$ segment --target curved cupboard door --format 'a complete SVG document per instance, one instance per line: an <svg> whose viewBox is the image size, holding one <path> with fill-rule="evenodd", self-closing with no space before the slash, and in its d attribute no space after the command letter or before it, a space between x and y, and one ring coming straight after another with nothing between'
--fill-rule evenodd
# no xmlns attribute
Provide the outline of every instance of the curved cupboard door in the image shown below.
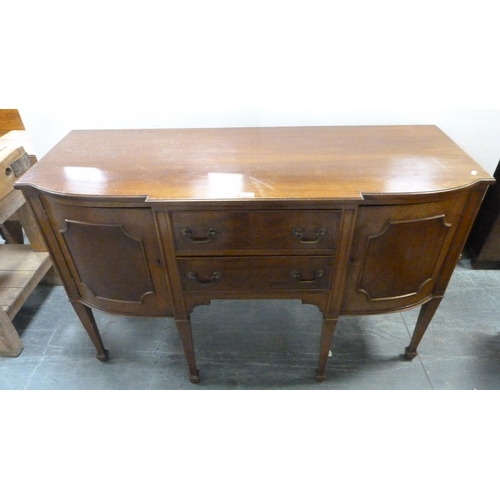
<svg viewBox="0 0 500 500"><path fill-rule="evenodd" d="M380 313L402 309L423 303L433 296L434 287L456 231L464 207L468 197L468 193L444 195L442 200L427 203L389 206L363 206L359 207L345 289L341 314L359 314Z"/></svg>
<svg viewBox="0 0 500 500"><path fill-rule="evenodd" d="M159 316L172 315L172 302L164 269L163 260L157 236L154 214L149 208L105 208L80 206L65 200L61 201L43 196L42 203L51 222L57 241L82 302L105 311L123 314L146 316Z"/></svg>

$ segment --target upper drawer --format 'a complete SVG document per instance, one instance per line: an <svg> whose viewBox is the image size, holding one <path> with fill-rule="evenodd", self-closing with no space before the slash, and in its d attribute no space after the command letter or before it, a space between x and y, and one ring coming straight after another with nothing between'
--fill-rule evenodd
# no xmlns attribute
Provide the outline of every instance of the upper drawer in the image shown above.
<svg viewBox="0 0 500 500"><path fill-rule="evenodd" d="M211 211L207 212L193 211L173 212L172 217L176 248L180 252L196 253L213 251L238 250L247 251L251 250L282 251L334 251L337 242L341 211L315 210L279 210L275 211Z"/></svg>

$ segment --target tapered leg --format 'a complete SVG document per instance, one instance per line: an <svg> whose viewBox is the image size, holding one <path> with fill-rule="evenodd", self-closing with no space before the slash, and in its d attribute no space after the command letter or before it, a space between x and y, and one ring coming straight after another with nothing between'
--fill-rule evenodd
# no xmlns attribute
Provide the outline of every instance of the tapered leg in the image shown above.
<svg viewBox="0 0 500 500"><path fill-rule="evenodd" d="M189 320L176 320L176 323L183 348L187 362L190 374L189 379L192 383L199 383L199 371L196 364L194 346L192 334L191 325Z"/></svg>
<svg viewBox="0 0 500 500"><path fill-rule="evenodd" d="M326 317L323 321L321 337L319 363L315 379L318 382L322 382L326 380L326 366L330 349L335 331L337 323L337 319L326 319Z"/></svg>
<svg viewBox="0 0 500 500"><path fill-rule="evenodd" d="M437 309L442 299L443 298L435 298L422 306L415 326L414 332L409 345L405 350L405 357L409 360L414 359L417 355L417 348L425 332Z"/></svg>
<svg viewBox="0 0 500 500"><path fill-rule="evenodd" d="M80 320L85 328L97 351L96 359L103 362L108 361L108 350L105 348L94 317L92 309L78 302L72 302L72 305Z"/></svg>

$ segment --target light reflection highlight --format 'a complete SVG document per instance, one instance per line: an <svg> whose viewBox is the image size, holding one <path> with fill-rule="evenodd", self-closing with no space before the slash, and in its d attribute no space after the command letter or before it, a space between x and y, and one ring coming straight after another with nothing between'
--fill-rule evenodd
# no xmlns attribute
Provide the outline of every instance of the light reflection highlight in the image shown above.
<svg viewBox="0 0 500 500"><path fill-rule="evenodd" d="M209 173L208 176L210 198L238 198L242 196L244 182L243 181L243 174L225 173Z"/></svg>
<svg viewBox="0 0 500 500"><path fill-rule="evenodd" d="M99 168L92 167L67 166L63 168L65 178L70 181L85 182L96 183L100 184L105 181L105 177L103 173Z"/></svg>

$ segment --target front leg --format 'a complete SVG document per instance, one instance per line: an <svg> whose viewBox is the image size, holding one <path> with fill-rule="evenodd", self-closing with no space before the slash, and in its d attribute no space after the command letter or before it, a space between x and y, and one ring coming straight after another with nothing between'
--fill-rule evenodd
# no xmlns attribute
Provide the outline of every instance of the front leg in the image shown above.
<svg viewBox="0 0 500 500"><path fill-rule="evenodd" d="M320 349L319 362L318 368L316 372L315 380L318 382L322 382L326 380L326 366L330 349L335 331L337 323L337 319L330 319L324 318L322 328Z"/></svg>
<svg viewBox="0 0 500 500"><path fill-rule="evenodd" d="M417 355L417 348L442 299L442 297L438 297L431 300L422 306L415 326L414 332L409 345L405 350L405 357L409 360L413 360Z"/></svg>
<svg viewBox="0 0 500 500"><path fill-rule="evenodd" d="M72 305L80 320L85 328L97 351L96 358L100 361L105 362L109 360L108 350L105 348L99 331L91 308L84 305L79 302L71 302Z"/></svg>
<svg viewBox="0 0 500 500"><path fill-rule="evenodd" d="M188 366L190 374L189 378L190 382L195 383L199 383L199 371L196 364L194 346L190 321L182 319L175 319L176 323L183 348Z"/></svg>

